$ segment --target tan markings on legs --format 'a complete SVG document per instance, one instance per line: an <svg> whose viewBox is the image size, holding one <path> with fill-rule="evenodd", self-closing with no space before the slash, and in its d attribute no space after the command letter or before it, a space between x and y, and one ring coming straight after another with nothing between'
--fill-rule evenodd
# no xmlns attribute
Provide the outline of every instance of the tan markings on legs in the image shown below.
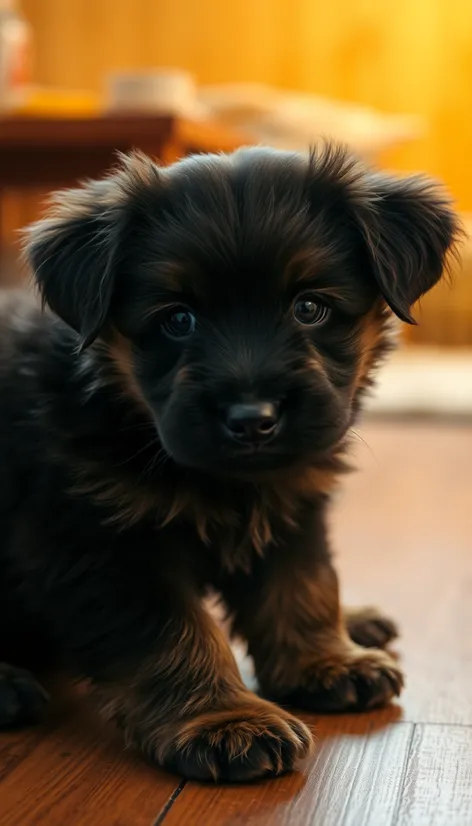
<svg viewBox="0 0 472 826"><path fill-rule="evenodd" d="M138 747L150 758L191 778L202 779L242 780L269 774L277 774L293 767L296 761L309 753L313 745L311 736L304 724L285 711L253 694L244 686L228 643L221 630L202 606L189 602L184 616L169 624L156 646L156 651L137 672L121 682L98 689L104 715L116 720L124 730L127 742Z"/></svg>

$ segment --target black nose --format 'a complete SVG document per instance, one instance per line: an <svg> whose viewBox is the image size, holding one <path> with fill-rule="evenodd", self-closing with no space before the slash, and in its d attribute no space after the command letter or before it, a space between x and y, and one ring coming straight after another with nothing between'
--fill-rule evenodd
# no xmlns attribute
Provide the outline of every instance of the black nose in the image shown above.
<svg viewBox="0 0 472 826"><path fill-rule="evenodd" d="M279 422L279 409L277 404L271 402L236 403L226 409L224 422L226 430L232 438L242 442L260 442L269 440L277 430Z"/></svg>

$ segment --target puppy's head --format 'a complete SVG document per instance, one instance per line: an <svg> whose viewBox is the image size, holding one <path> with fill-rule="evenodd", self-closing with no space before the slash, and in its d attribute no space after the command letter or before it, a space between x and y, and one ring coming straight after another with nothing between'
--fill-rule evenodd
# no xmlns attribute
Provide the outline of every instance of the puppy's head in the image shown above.
<svg viewBox="0 0 472 826"><path fill-rule="evenodd" d="M411 306L438 281L457 230L453 211L429 181L420 178L398 179L364 170L343 148L324 147L308 157L265 149L243 149L229 156L196 156L164 169L139 154L123 158L120 168L104 180L58 195L49 217L32 227L26 247L45 303L76 331L84 348L98 338L108 346L133 394L147 406L165 450L180 465L232 476L255 475L305 463L315 463L338 444L348 429L372 368L386 345L388 319L392 313L411 323Z"/></svg>

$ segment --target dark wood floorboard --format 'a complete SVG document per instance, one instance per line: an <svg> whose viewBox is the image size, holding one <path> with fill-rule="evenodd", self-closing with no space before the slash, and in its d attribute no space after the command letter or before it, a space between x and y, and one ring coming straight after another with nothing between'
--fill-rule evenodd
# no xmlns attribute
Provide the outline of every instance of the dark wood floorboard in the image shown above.
<svg viewBox="0 0 472 826"><path fill-rule="evenodd" d="M69 689L59 686L60 702L47 726L34 732L6 734L0 735L0 826L112 826L149 826L164 812L169 800L179 786L180 780L145 764L138 757L124 751L120 736L108 727L103 726L93 712L91 705L79 689Z"/></svg>
<svg viewBox="0 0 472 826"><path fill-rule="evenodd" d="M365 715L303 718L314 728L319 743L314 757L291 776L245 786L216 788L180 781L146 765L121 749L119 738L99 725L85 699L64 698L45 728L20 734L0 735L0 826L64 826L151 826L158 823L167 826L311 826L472 826L472 427L434 424L381 422L364 426L354 450L362 471L347 479L331 520L345 602L379 604L399 620L403 633L397 648L407 674L407 688L401 702L384 711Z"/></svg>

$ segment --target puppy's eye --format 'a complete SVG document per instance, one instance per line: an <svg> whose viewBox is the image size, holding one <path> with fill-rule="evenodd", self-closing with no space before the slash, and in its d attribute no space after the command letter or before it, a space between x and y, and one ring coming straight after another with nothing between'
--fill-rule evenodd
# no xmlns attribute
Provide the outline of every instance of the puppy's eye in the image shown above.
<svg viewBox="0 0 472 826"><path fill-rule="evenodd" d="M329 317L331 313L331 309L313 296L305 295L297 298L294 304L294 315L296 320L303 325L319 325L324 323Z"/></svg>
<svg viewBox="0 0 472 826"><path fill-rule="evenodd" d="M168 313L161 325L163 332L169 337L174 339L179 338L187 338L192 335L196 327L196 320L195 316L191 311L184 307L177 307Z"/></svg>

